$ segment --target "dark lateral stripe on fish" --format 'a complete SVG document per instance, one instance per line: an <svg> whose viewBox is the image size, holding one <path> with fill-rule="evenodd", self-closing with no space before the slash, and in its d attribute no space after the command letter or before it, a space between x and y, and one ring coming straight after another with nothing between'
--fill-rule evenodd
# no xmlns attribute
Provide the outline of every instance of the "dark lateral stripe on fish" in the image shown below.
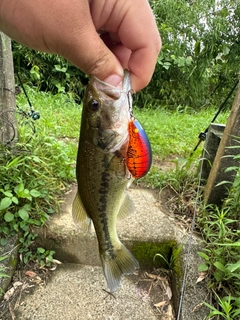
<svg viewBox="0 0 240 320"><path fill-rule="evenodd" d="M109 184L109 180L110 176L108 172L104 171L101 174L101 186L99 190L100 198L100 205L99 207L100 215L99 215L101 220L100 221L102 225L102 229L104 234L106 249L111 258L111 259L115 259L116 257L114 250L114 248L110 240L109 228L108 223L107 212L107 199ZM109 165L107 155L105 155L103 159L103 166L106 170L107 169Z"/></svg>

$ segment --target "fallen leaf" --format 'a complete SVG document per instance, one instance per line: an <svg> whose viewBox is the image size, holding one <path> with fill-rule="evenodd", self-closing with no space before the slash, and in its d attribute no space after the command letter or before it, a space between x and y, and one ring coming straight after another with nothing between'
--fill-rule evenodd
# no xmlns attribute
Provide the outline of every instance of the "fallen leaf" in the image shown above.
<svg viewBox="0 0 240 320"><path fill-rule="evenodd" d="M166 301L162 301L153 305L156 307L160 307L164 306L167 302Z"/></svg>
<svg viewBox="0 0 240 320"><path fill-rule="evenodd" d="M169 299L170 301L172 297L172 291L170 287L168 286L167 285L166 292Z"/></svg>
<svg viewBox="0 0 240 320"><path fill-rule="evenodd" d="M197 283L198 283L202 281L207 277L208 273L206 272L201 272L200 271L199 276L196 282Z"/></svg>
<svg viewBox="0 0 240 320"><path fill-rule="evenodd" d="M13 283L13 287L16 288L22 285L23 283L19 281L17 281Z"/></svg>
<svg viewBox="0 0 240 320"><path fill-rule="evenodd" d="M56 264L60 264L58 265L62 264L62 262L56 259L54 259L53 258L52 263Z"/></svg>
<svg viewBox="0 0 240 320"><path fill-rule="evenodd" d="M172 320L170 319L174 320L175 316L174 318L173 311L173 309L170 303L168 306L167 314L169 318L169 320Z"/></svg>
<svg viewBox="0 0 240 320"><path fill-rule="evenodd" d="M8 301L13 294L15 290L13 286L12 288L11 288L5 293L4 298L4 299Z"/></svg>
<svg viewBox="0 0 240 320"><path fill-rule="evenodd" d="M56 270L57 266L58 265L54 265L54 266L48 269L51 271L52 271Z"/></svg>
<svg viewBox="0 0 240 320"><path fill-rule="evenodd" d="M26 276L31 277L35 277L37 274L35 272L28 270L30 271L26 271L25 274Z"/></svg>
<svg viewBox="0 0 240 320"><path fill-rule="evenodd" d="M200 304L196 305L192 311L193 312L195 312L199 310L203 305L203 303L198 303Z"/></svg>
<svg viewBox="0 0 240 320"><path fill-rule="evenodd" d="M30 281L37 284L38 284L42 283L42 279L38 276L37 276L32 280Z"/></svg>
<svg viewBox="0 0 240 320"><path fill-rule="evenodd" d="M162 277L152 274L148 274L150 273L145 272L145 274L148 278L156 280L160 280L165 281L166 279L166 277Z"/></svg>

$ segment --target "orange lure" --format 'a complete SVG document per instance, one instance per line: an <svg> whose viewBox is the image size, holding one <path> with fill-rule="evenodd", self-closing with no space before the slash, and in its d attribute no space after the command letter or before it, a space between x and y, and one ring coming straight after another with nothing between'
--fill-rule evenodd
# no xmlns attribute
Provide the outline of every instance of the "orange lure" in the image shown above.
<svg viewBox="0 0 240 320"><path fill-rule="evenodd" d="M139 122L135 118L129 122L129 143L126 160L126 164L128 169L134 178L140 178L146 175L149 170L151 166L152 160L152 152L150 143L146 133L143 129Z"/></svg>

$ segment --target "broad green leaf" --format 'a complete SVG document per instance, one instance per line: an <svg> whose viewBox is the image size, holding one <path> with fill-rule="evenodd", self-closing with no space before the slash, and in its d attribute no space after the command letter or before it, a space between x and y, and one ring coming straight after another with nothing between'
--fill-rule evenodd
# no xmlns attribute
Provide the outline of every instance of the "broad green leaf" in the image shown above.
<svg viewBox="0 0 240 320"><path fill-rule="evenodd" d="M216 261L213 265L218 269L223 272L226 272L226 268L220 261Z"/></svg>
<svg viewBox="0 0 240 320"><path fill-rule="evenodd" d="M22 198L31 198L30 195L30 193L28 189L24 189L20 194L19 196Z"/></svg>
<svg viewBox="0 0 240 320"><path fill-rule="evenodd" d="M198 255L204 259L208 261L209 261L209 256L206 254L202 252L198 252Z"/></svg>
<svg viewBox="0 0 240 320"><path fill-rule="evenodd" d="M22 220L27 221L29 219L29 215L27 211L23 208L24 209L21 209L18 211L19 215L20 216Z"/></svg>
<svg viewBox="0 0 240 320"><path fill-rule="evenodd" d="M4 218L4 219L6 222L10 222L14 220L14 215L12 213L9 212L5 213Z"/></svg>
<svg viewBox="0 0 240 320"><path fill-rule="evenodd" d="M30 192L31 196L36 197L38 197L42 194L40 192L34 189L33 188Z"/></svg>
<svg viewBox="0 0 240 320"><path fill-rule="evenodd" d="M0 240L0 244L1 246L5 246L6 245L8 241L7 238L1 238ZM0 256L0 260L1 262L1 258Z"/></svg>
<svg viewBox="0 0 240 320"><path fill-rule="evenodd" d="M67 68L66 67L62 67L59 65L54 65L56 71L63 72L64 74L67 70Z"/></svg>
<svg viewBox="0 0 240 320"><path fill-rule="evenodd" d="M37 250L37 252L43 254L45 251L45 249L41 247L38 247Z"/></svg>
<svg viewBox="0 0 240 320"><path fill-rule="evenodd" d="M13 195L11 191L3 191L3 194L7 197L11 198Z"/></svg>
<svg viewBox="0 0 240 320"><path fill-rule="evenodd" d="M206 271L210 268L209 267L207 264L203 263L198 266L198 271L201 272Z"/></svg>
<svg viewBox="0 0 240 320"><path fill-rule="evenodd" d="M12 203L12 202L11 198L6 197L2 199L0 205L0 210L4 210L8 208Z"/></svg>
<svg viewBox="0 0 240 320"><path fill-rule="evenodd" d="M229 264L227 265L227 269L231 272L233 272L238 269L240 268L240 260L234 264Z"/></svg>
<svg viewBox="0 0 240 320"><path fill-rule="evenodd" d="M218 281L216 282L219 282L223 280L224 275L222 271L217 271L213 273L214 278Z"/></svg>
<svg viewBox="0 0 240 320"><path fill-rule="evenodd" d="M20 193L24 190L24 186L23 183L21 183L17 185L14 189L15 193L18 195Z"/></svg>
<svg viewBox="0 0 240 320"><path fill-rule="evenodd" d="M18 204L19 203L18 198L14 197L12 197L12 202L16 204Z"/></svg>

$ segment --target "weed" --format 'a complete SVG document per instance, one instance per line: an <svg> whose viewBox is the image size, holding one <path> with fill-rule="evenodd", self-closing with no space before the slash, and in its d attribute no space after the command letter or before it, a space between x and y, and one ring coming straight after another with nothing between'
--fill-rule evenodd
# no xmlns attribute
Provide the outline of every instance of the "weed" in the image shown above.
<svg viewBox="0 0 240 320"><path fill-rule="evenodd" d="M2 261L8 258L8 256L6 255L2 256L0 256L0 279L3 278L9 278L9 274L8 276L5 272L5 268L3 267L1 267L1 261ZM0 297L4 294L4 290L0 287Z"/></svg>
<svg viewBox="0 0 240 320"><path fill-rule="evenodd" d="M182 247L182 243L178 248L173 251L175 252L171 254L170 259L167 258L165 254L159 253L157 253L154 257L154 263L157 257L158 257L164 260L164 261L168 267L169 270L174 270L174 269L176 266L176 261L179 257L180 252L181 254Z"/></svg>
<svg viewBox="0 0 240 320"><path fill-rule="evenodd" d="M52 119L46 117L47 111L46 109L41 119L36 125L37 134L32 136L30 142L27 137L28 133L19 126L19 140L13 153L9 152L2 152L0 159L0 174L1 178L0 185L0 245L4 246L7 242L8 237L18 233L19 237L19 253L22 261L26 263L30 260L38 260L40 264L48 264L51 260L54 253L39 247L33 252L31 246L37 236L33 227L38 227L44 224L49 218L49 215L58 211L59 205L59 197L69 182L74 180L75 176L75 170L74 166L77 146L73 147L72 143L66 144L64 140L54 136L52 132L56 133L56 121L61 122L61 131L59 128L59 135L61 135L64 129L69 124L59 120L59 116ZM40 101L42 102L47 100L49 104L49 110L53 110L57 103L63 99L59 96L54 98L51 106L51 100L49 95L40 95ZM77 114L80 111L74 106L74 110ZM74 112L72 107L69 113ZM38 104L37 97L35 103Z"/></svg>
<svg viewBox="0 0 240 320"><path fill-rule="evenodd" d="M5 269L6 268L0 267L0 278L3 277L9 277L7 274L3 273ZM6 256L0 256L0 262L8 258L8 256L4 255Z"/></svg>
<svg viewBox="0 0 240 320"><path fill-rule="evenodd" d="M217 302L221 309L221 311L212 305L209 304L205 302L203 303L212 310L208 316L208 320L209 319L217 315L222 317L227 320L239 319L240 311L240 298L236 298L229 295L222 298L219 297L216 292L214 292L217 299Z"/></svg>
<svg viewBox="0 0 240 320"><path fill-rule="evenodd" d="M214 206L203 206L200 211L198 222L204 238L206 241L206 245L202 252L198 254L205 260L199 267L199 271L207 271L209 274L209 279L208 286L214 290L219 309L218 309L211 305L205 304L212 310L208 317L210 318L215 315L219 315L226 319L239 319L240 311L240 302L239 298L240 282L240 253L239 230L239 196L240 192L239 175L239 169L237 169L237 174L235 180L230 189L229 195L221 208Z"/></svg>
<svg viewBox="0 0 240 320"><path fill-rule="evenodd" d="M189 190L194 185L196 185L196 177L197 179L196 172L197 164L198 162L195 157L190 157L187 159L182 158L178 158L168 161L174 165L167 170L161 170L160 166L153 165L149 173L142 179L140 179L140 183L144 183L144 184L152 187L153 188L163 188L168 186L174 189L176 193L180 194L185 191Z"/></svg>

